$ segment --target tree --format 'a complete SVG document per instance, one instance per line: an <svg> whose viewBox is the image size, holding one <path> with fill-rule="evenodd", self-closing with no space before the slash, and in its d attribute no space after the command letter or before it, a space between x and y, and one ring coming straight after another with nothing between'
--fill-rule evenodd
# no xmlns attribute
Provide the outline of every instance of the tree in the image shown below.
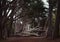
<svg viewBox="0 0 60 42"><path fill-rule="evenodd" d="M43 6L45 4L41 1L43 0L24 0L25 2L25 6L28 11L26 15L29 17L27 18L32 18L33 20L36 18L37 18L39 22L39 17L44 17L45 15L45 13L48 13L44 10L47 9L47 8ZM44 15L43 16L43 14L44 14ZM33 19L33 18L34 18L34 19Z"/></svg>
<svg viewBox="0 0 60 42"><path fill-rule="evenodd" d="M60 8L59 9L60 5L60 0L57 0L57 4L58 2L57 6L58 4L57 11L55 23L54 35L54 38L58 38L59 36L59 30L60 18L60 10L59 12Z"/></svg>
<svg viewBox="0 0 60 42"><path fill-rule="evenodd" d="M29 19L32 19L33 22L33 18L35 19L35 18L39 18L40 16L43 17L40 15L40 12L42 14L44 13L45 16L46 11L45 11L46 7L43 6L45 4L41 0L13 0L11 1L11 0L0 0L0 26L2 27L0 28L0 36L1 38L4 38L4 36L7 36L5 34L6 33L7 35L10 36L11 33L11 30L12 30L12 25L14 20L15 21L21 18L24 18L25 16L28 16ZM44 17L44 16L43 16ZM25 18L26 19L26 18ZM23 19L24 20L24 19ZM8 24L8 25L7 25ZM6 33L7 32L7 33Z"/></svg>
<svg viewBox="0 0 60 42"><path fill-rule="evenodd" d="M55 13L56 17L55 24L54 23L55 26L53 28L52 21L52 13L54 8L56 8L57 2L57 0L49 0L49 25L48 32L47 36L53 39L54 39L54 38L59 36L59 14L58 16L59 12L59 1L58 4L58 8L57 6L58 10L56 15Z"/></svg>
<svg viewBox="0 0 60 42"><path fill-rule="evenodd" d="M20 8L16 6L18 6L17 3L18 5L17 0L11 0L13 1L9 0L0 0L0 27L1 25L0 32L0 38L4 38L6 36L11 34L12 26L13 20L14 22L13 16L16 15L17 8ZM10 27L8 29L7 23L11 23L9 24L8 24ZM5 33L6 33L8 35L5 35ZM5 32L9 32L7 33ZM20 6L21 6L21 5L20 4Z"/></svg>

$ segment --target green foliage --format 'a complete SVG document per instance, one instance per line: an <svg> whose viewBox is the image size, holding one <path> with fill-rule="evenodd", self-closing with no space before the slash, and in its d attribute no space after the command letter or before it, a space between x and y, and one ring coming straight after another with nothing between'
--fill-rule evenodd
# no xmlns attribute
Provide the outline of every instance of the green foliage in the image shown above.
<svg viewBox="0 0 60 42"><path fill-rule="evenodd" d="M56 15L57 14L53 14L52 18L52 22L53 26L55 25Z"/></svg>
<svg viewBox="0 0 60 42"><path fill-rule="evenodd" d="M26 5L29 9L33 9L35 11L40 11L38 12L43 11L44 11L44 7L45 8L43 5L45 4L40 0L26 0L25 3Z"/></svg>
<svg viewBox="0 0 60 42"><path fill-rule="evenodd" d="M28 8L30 12L27 14L31 17L38 17L43 14L43 12L47 12L45 11L46 7L44 7L44 3L40 0L25 0L26 7ZM40 15L40 13L41 13L41 14ZM44 14L44 15L45 15L46 14Z"/></svg>
<svg viewBox="0 0 60 42"><path fill-rule="evenodd" d="M32 20L31 24L33 27L33 24L35 28L38 24L39 23L35 22L35 20L33 19L41 17L43 18L47 16L45 16L47 12L44 10L48 8L44 7L44 2L41 1L43 0L24 0L25 2L25 7L28 9L27 14L28 18L31 18Z"/></svg>

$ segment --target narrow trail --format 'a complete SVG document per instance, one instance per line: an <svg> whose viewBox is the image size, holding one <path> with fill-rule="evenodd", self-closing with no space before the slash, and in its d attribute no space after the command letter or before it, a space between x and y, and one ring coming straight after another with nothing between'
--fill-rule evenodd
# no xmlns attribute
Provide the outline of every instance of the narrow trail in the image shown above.
<svg viewBox="0 0 60 42"><path fill-rule="evenodd" d="M5 40L1 40L0 42L60 42L60 39L57 39L53 40L44 38L36 37L11 37Z"/></svg>

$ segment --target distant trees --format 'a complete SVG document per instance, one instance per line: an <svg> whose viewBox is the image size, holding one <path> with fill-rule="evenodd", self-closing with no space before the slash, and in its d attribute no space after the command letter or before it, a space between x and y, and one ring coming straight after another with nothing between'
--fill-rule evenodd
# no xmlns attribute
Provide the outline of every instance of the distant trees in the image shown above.
<svg viewBox="0 0 60 42"><path fill-rule="evenodd" d="M41 16L41 14L43 14L45 15L46 11L44 10L47 9L47 8L43 6L45 4L40 0L0 0L0 27L1 25L0 32L0 37L3 38L4 38L4 36L9 36L11 34L12 26L13 21L19 20L18 19L23 17L28 16L28 18L31 18L33 22L33 17L34 19L37 18L39 20L40 15L42 18L42 16L45 17L43 15ZM5 35L5 34L6 34L7 35Z"/></svg>
<svg viewBox="0 0 60 42"><path fill-rule="evenodd" d="M48 8L44 7L44 3L40 0L0 0L0 38L4 38L11 35L13 27L12 29L12 25L14 20L16 22L18 19L23 18L21 19L25 21L26 18L24 17L28 16L26 17L32 20L31 24L34 25L35 28L37 24L36 19L38 20L38 24L40 24L40 22L44 22L41 24L45 25L44 24L45 19L43 19L47 16L45 16L48 12L48 11L45 10L48 10ZM55 7L57 3L56 4L57 0L52 0L54 1L50 0L47 2L49 2L49 17L48 16L49 26L47 36L54 37L59 35L59 24L60 18L59 20L60 16L59 13L60 15L59 10L60 10L59 6L60 8L59 4L60 4L59 0L58 1L58 6L57 4L58 8L57 6L57 11L55 23L55 27L53 29L52 22L52 12ZM40 21L41 17L43 20L44 21ZM53 35L52 33L53 31Z"/></svg>
<svg viewBox="0 0 60 42"><path fill-rule="evenodd" d="M34 22L36 17L37 21L40 21L39 17L42 17L40 18L45 17L45 13L46 13L48 12L44 10L48 8L44 7L44 2L43 4L42 0L24 0L26 9L28 10L26 15L29 16L27 17L32 19L32 22ZM34 23L35 27L37 24L35 25Z"/></svg>

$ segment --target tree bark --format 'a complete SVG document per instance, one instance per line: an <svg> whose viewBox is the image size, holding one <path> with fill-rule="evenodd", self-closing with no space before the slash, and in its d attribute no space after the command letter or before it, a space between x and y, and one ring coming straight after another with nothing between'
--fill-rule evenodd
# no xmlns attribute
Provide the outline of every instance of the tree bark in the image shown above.
<svg viewBox="0 0 60 42"><path fill-rule="evenodd" d="M48 29L47 36L48 38L52 38L52 13L53 7L52 2L53 1L49 0L49 12L48 17L48 21L49 25L48 23Z"/></svg>
<svg viewBox="0 0 60 42"><path fill-rule="evenodd" d="M60 37L59 36L59 29L60 17L60 0L58 0L58 5L57 10L56 19L55 23L54 34L54 38Z"/></svg>

